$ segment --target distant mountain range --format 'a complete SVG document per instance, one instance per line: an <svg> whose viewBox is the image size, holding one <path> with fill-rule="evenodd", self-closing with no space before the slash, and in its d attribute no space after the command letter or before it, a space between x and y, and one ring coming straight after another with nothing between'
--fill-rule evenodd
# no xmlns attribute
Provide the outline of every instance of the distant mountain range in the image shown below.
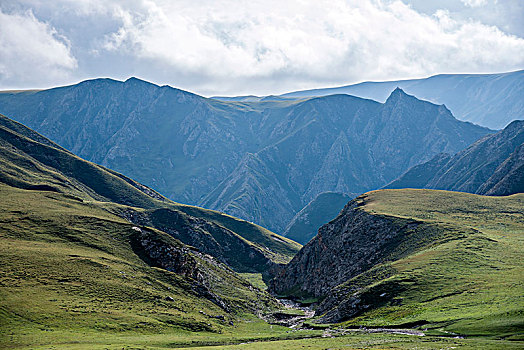
<svg viewBox="0 0 524 350"><path fill-rule="evenodd" d="M398 179L389 184L384 188L426 188L458 191L489 195L508 195L524 191L524 121L513 121L504 129L495 134L487 136L455 155L439 154L429 161L413 167Z"/></svg>
<svg viewBox="0 0 524 350"><path fill-rule="evenodd" d="M300 98L338 94L347 94L379 101L385 101L391 92L398 87L420 99L426 100L439 104L445 104L452 112L456 118L494 129L502 129L513 120L524 118L524 70L514 72L495 74L441 74L422 79L376 82L367 82L339 87L299 91L287 93L279 96L285 98Z"/></svg>
<svg viewBox="0 0 524 350"><path fill-rule="evenodd" d="M166 86L161 87L133 78L123 82L106 79L96 79L65 87L39 91L7 92L0 93L0 111L36 130L65 148L86 159L130 176L174 200L218 210L264 226L281 233L296 213L322 192L360 193L384 186L413 166L426 161L443 152L453 154L493 131L471 124L456 120L447 108L414 98L397 88L384 103L345 95L328 96L301 100L270 100L259 102L224 102L206 98Z"/></svg>

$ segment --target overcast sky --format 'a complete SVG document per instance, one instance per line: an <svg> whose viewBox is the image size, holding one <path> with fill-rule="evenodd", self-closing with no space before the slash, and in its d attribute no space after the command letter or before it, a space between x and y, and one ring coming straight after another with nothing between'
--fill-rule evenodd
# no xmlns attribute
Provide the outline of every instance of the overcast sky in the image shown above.
<svg viewBox="0 0 524 350"><path fill-rule="evenodd" d="M134 76L162 85L166 84L205 95L275 94L301 89L343 85L369 80L387 80L428 76L441 73L477 73L500 72L524 69L524 0L354 0L265 0L261 1L219 0L0 0L0 89L43 88L73 83L89 78L109 77L121 80Z"/></svg>

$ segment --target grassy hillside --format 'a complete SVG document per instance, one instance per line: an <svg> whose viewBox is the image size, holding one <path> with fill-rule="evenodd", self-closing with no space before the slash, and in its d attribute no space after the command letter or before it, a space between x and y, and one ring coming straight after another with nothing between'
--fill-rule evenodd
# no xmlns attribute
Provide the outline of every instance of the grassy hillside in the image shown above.
<svg viewBox="0 0 524 350"><path fill-rule="evenodd" d="M204 343L224 333L223 343L234 337L266 338L275 336L286 337L285 328L269 325L255 316L281 307L272 297L253 286L221 261L225 260L241 270L257 268L262 272L276 262L286 261L299 246L260 227L220 213L173 203L152 190L122 175L81 159L20 124L0 115L0 250L0 347L47 347L57 343L65 347L89 348L136 341L139 337L150 337L161 334L173 344ZM173 237L200 239L204 245L216 248L216 258L183 244ZM166 233L154 227L165 228Z"/></svg>
<svg viewBox="0 0 524 350"><path fill-rule="evenodd" d="M273 309L276 305L272 298L252 286L225 266L185 246L165 233L151 229L141 228L149 237L137 238L139 228L104 210L95 202L83 202L66 195L47 191L23 190L0 184L0 259L1 329L0 348L12 344L43 344L91 337L97 333L111 335L130 332L136 334L156 332L184 333L189 331L218 333L237 321L241 314ZM142 244L148 241L160 241L164 244L160 250L172 257L178 252L183 260L181 269L172 272L155 267L158 263Z"/></svg>
<svg viewBox="0 0 524 350"><path fill-rule="evenodd" d="M370 214L387 218L400 225L419 224L419 232L426 231L435 237L406 257L399 253L408 248L401 245L397 250L400 255L391 254L389 260L373 267L337 288L332 294L346 295L344 301L339 300L338 306L351 300L371 306L347 321L346 325L386 326L411 325L438 333L451 332L468 335L481 335L523 340L524 334L524 262L522 258L524 247L524 193L505 197L488 197L462 193L428 190L383 190L370 192L356 199L359 207ZM417 241L413 240L403 243L417 245ZM435 230L441 233L437 236L433 235ZM419 239L425 240L423 234Z"/></svg>
<svg viewBox="0 0 524 350"><path fill-rule="evenodd" d="M175 203L165 198L154 191L120 174L95 164L83 160L20 124L0 115L0 182L19 188L28 189L40 189L70 195L82 200L94 200L134 207L124 208L111 205L107 209L131 221L137 218L133 215L123 215L123 213L147 211L147 220L139 223L161 229L167 226L173 230L169 232L185 243L193 245L200 241L209 251L205 251L243 272L263 272L268 269L267 262L279 263L288 262L301 246L286 238L277 235L259 226L221 213ZM247 253L243 254L222 248L232 244ZM192 227L192 232L182 228ZM197 228L205 224L207 229Z"/></svg>

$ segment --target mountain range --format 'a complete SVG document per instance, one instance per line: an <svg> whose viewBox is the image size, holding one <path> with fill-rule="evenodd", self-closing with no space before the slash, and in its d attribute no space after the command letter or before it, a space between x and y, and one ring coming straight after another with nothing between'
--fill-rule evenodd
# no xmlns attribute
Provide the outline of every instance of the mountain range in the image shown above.
<svg viewBox="0 0 524 350"><path fill-rule="evenodd" d="M473 123L494 129L502 129L514 119L524 119L524 103L522 97L524 93L524 69L514 72L494 74L441 74L421 79L402 80L378 82L365 82L357 84L338 87L298 91L284 94L279 98L301 98L339 94L345 94L368 98L378 101L385 101L389 95L395 88L399 87L418 98L438 104L445 104L459 120L469 121Z"/></svg>
<svg viewBox="0 0 524 350"><path fill-rule="evenodd" d="M0 92L0 111L58 143L62 147L88 160L123 173L177 201L221 211L266 227L277 232L283 232L295 214L322 192L360 193L384 186L413 166L426 161L443 152L455 154L492 130L456 120L447 108L416 99L397 88L384 103L345 95L337 95L299 100L270 100L258 102L225 102L206 98L166 86L162 87L133 78L123 82L106 79L97 79L70 86L40 91Z"/></svg>
<svg viewBox="0 0 524 350"><path fill-rule="evenodd" d="M514 121L498 132L456 119L446 107L421 100L396 87L384 103L341 94L303 99L270 98L253 102L212 100L168 87L161 87L135 79L124 82L100 79L57 89L0 93L0 110L8 110L53 136L53 140L0 114L0 347L120 348L137 347L173 348L240 344L246 348L324 348L377 346L440 348L464 346L472 348L516 348L522 345L522 255L524 223L524 121ZM217 211L175 202L160 193L168 193L174 200L177 196L243 216L247 221ZM150 187L106 166L111 163L150 179ZM282 237L250 221L266 223L288 236ZM74 148L104 165L84 160L69 150Z"/></svg>
<svg viewBox="0 0 524 350"><path fill-rule="evenodd" d="M524 192L524 121L513 121L504 129L495 134L485 137L455 155L439 154L429 161L416 166L409 170L398 179L389 184L384 188L427 188L457 191L488 195L507 195Z"/></svg>

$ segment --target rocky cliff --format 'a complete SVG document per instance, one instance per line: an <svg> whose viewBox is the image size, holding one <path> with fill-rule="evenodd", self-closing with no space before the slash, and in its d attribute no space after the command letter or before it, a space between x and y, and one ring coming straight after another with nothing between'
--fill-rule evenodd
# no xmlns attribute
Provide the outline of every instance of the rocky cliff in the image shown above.
<svg viewBox="0 0 524 350"><path fill-rule="evenodd" d="M304 297L312 297L321 298L329 294L332 289L341 284L383 262L399 258L413 252L439 233L431 229L418 227L423 223L416 220L410 220L380 215L373 215L359 207L367 201L367 195L363 195L348 203L340 213L337 218L320 228L316 237L306 244L285 268L270 283L270 289L277 294ZM426 235L422 240L420 235Z"/></svg>
<svg viewBox="0 0 524 350"><path fill-rule="evenodd" d="M522 264L519 258L523 247L518 243L524 233L523 193L505 197L483 196L458 192L404 189L372 191L356 198L347 205L336 219L323 226L318 233L270 283L270 290L274 293L308 303L313 303L318 323L333 323L347 321L346 325L359 326L389 326L398 328L420 326L434 329L467 323L472 335L482 328L484 333L496 327L482 319L479 315L501 320L511 313L520 314L522 307L519 277L515 269ZM515 318L505 330L512 333L519 321Z"/></svg>

